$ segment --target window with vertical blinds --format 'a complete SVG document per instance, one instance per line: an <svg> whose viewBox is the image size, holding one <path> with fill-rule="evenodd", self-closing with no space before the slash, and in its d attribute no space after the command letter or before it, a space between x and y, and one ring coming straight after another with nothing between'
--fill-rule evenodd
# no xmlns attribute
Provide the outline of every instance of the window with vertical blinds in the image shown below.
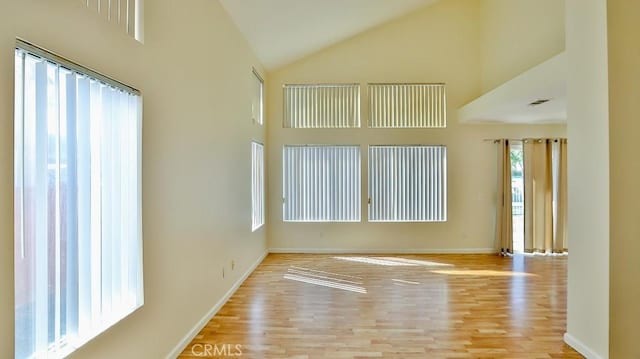
<svg viewBox="0 0 640 359"><path fill-rule="evenodd" d="M91 72L69 62L61 63L56 56L22 44L15 50L15 169L14 173L15 257L15 358L48 357L64 357L87 341L143 305L141 201L141 101L138 92L114 82L86 75Z"/></svg>
<svg viewBox="0 0 640 359"><path fill-rule="evenodd" d="M360 128L360 84L328 84L326 85L284 85L284 128Z"/></svg>
<svg viewBox="0 0 640 359"><path fill-rule="evenodd" d="M369 222L438 222L447 220L447 184L446 147L442 146L369 146Z"/></svg>
<svg viewBox="0 0 640 359"><path fill-rule="evenodd" d="M137 40L141 40L141 35L139 26L141 22L140 18L143 0L83 0L88 8L96 12L101 17L113 25Z"/></svg>
<svg viewBox="0 0 640 359"><path fill-rule="evenodd" d="M262 78L255 69L252 72L252 116L253 122L257 124L262 125L264 121L264 82Z"/></svg>
<svg viewBox="0 0 640 359"><path fill-rule="evenodd" d="M297 222L356 222L361 220L361 169L360 146L335 146L311 145L309 146L284 146L283 153L283 220Z"/></svg>
<svg viewBox="0 0 640 359"><path fill-rule="evenodd" d="M370 114L369 127L374 128L446 128L446 97L444 84L368 84Z"/></svg>
<svg viewBox="0 0 640 359"><path fill-rule="evenodd" d="M252 231L255 231L263 225L265 221L265 216L264 212L265 208L265 197L264 174L265 170L264 163L264 145L254 141L252 144L252 175L251 184L252 206Z"/></svg>

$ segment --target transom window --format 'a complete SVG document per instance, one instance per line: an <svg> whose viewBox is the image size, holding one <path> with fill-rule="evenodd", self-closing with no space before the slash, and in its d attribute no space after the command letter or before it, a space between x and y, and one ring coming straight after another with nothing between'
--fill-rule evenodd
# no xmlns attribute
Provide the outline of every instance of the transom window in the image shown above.
<svg viewBox="0 0 640 359"><path fill-rule="evenodd" d="M300 85L284 85L284 128L360 128L360 84L334 84L312 85L304 84Z"/></svg>
<svg viewBox="0 0 640 359"><path fill-rule="evenodd" d="M369 126L373 128L446 128L446 100L444 84L368 84L370 114Z"/></svg>
<svg viewBox="0 0 640 359"><path fill-rule="evenodd" d="M114 27L119 29L142 43L143 37L142 27L143 21L143 6L144 0L83 0L87 8L93 11L102 18Z"/></svg>

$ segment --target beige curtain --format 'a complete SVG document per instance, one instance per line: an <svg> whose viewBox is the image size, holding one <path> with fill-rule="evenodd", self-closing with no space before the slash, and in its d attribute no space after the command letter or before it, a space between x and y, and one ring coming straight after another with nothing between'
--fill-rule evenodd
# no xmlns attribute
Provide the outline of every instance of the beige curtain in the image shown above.
<svg viewBox="0 0 640 359"><path fill-rule="evenodd" d="M557 187L554 196L556 204L556 214L554 230L553 252L557 253L568 252L567 237L568 204L567 193L567 139L560 139L554 145L558 147L555 154L557 159Z"/></svg>
<svg viewBox="0 0 640 359"><path fill-rule="evenodd" d="M511 174L510 145L508 140L498 140L498 169L496 217L496 240L503 255L509 254L513 252L512 201Z"/></svg>
<svg viewBox="0 0 640 359"><path fill-rule="evenodd" d="M524 251L530 253L534 252L547 253L560 253L566 251L567 191L567 159L566 152L567 144L566 140L552 140L526 139L524 143L524 184L525 188L524 221Z"/></svg>

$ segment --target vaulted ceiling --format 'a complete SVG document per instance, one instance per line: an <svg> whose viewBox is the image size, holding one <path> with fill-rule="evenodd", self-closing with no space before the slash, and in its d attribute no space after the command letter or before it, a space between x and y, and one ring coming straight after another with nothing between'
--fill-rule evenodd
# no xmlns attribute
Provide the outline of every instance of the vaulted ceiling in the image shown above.
<svg viewBox="0 0 640 359"><path fill-rule="evenodd" d="M434 3L439 0L236 0L219 0L223 6L243 33L258 56L267 69L272 70L302 58L310 54L388 21L409 13L417 9Z"/></svg>

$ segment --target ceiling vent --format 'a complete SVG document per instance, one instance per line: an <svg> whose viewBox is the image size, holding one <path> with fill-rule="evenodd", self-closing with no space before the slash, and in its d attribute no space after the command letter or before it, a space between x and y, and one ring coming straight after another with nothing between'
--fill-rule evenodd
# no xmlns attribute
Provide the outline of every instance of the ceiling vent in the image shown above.
<svg viewBox="0 0 640 359"><path fill-rule="evenodd" d="M529 102L529 106L537 106L548 102L552 100L550 99L539 99L537 100L530 103Z"/></svg>

